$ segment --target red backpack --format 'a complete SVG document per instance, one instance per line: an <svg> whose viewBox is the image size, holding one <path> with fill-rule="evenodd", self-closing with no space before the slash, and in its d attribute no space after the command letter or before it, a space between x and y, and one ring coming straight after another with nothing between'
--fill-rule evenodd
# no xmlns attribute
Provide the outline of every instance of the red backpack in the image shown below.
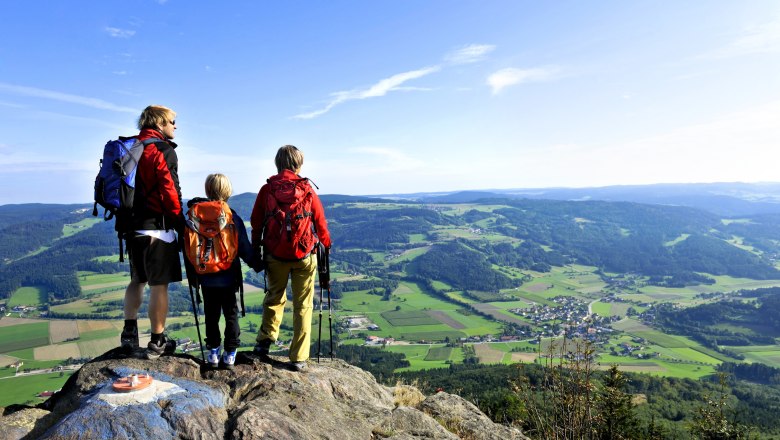
<svg viewBox="0 0 780 440"><path fill-rule="evenodd" d="M312 205L313 191L307 178L291 180L268 180L269 189L266 201L266 216L263 230L262 241L265 252L280 260L289 261L298 261L310 254L317 240L314 233L312 222Z"/></svg>
<svg viewBox="0 0 780 440"><path fill-rule="evenodd" d="M230 207L223 201L202 201L192 205L187 213L187 228L185 228L184 247L185 255L194 267L198 274L207 274L226 270L230 268L238 253L238 235Z"/></svg>

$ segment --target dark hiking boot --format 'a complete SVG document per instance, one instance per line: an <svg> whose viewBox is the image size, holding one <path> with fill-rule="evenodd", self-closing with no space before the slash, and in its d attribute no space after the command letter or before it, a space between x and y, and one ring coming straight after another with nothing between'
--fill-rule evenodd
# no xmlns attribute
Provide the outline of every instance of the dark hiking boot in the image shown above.
<svg viewBox="0 0 780 440"><path fill-rule="evenodd" d="M256 344L253 350L253 353L260 356L268 356L271 344L274 343L269 339L265 339L256 343Z"/></svg>
<svg viewBox="0 0 780 440"><path fill-rule="evenodd" d="M139 347L139 342L138 329L137 327L130 329L124 327L120 337L120 345L123 351L127 353L131 353L132 352Z"/></svg>
<svg viewBox="0 0 780 440"><path fill-rule="evenodd" d="M160 355L165 354L171 354L175 352L176 346L176 342L170 339L163 333L160 338L157 342L152 341L148 342L146 354L147 359L151 360L159 358Z"/></svg>
<svg viewBox="0 0 780 440"><path fill-rule="evenodd" d="M300 372L304 371L307 367L307 363L304 361L300 361L296 362L291 362L290 365L291 369L296 372Z"/></svg>

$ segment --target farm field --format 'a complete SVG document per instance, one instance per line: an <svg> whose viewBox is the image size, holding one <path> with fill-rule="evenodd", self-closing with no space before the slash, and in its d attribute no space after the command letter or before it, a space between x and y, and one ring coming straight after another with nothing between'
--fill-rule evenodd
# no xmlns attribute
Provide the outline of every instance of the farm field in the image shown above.
<svg viewBox="0 0 780 440"><path fill-rule="evenodd" d="M0 377L0 407L4 407L13 404L19 404L36 405L45 401L49 397L37 397L38 393L45 391L58 391L72 374L71 370L59 373L51 373L5 378Z"/></svg>
<svg viewBox="0 0 780 440"><path fill-rule="evenodd" d="M37 287L22 287L17 289L8 301L7 306L10 309L16 306L24 305L25 306L39 306L48 302L46 293Z"/></svg>

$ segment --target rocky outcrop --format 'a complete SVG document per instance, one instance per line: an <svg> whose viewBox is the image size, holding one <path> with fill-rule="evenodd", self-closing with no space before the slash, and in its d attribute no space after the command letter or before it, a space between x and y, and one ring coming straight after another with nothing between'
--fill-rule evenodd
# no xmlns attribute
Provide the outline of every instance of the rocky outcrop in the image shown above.
<svg viewBox="0 0 780 440"><path fill-rule="evenodd" d="M410 386L387 387L377 383L371 374L340 360L324 360L320 364L312 363L302 372L293 372L286 364L273 358L261 358L240 351L234 371L205 369L197 359L187 355L164 356L154 361L123 357L118 351L112 351L84 366L70 378L61 391L38 408L23 407L9 408L0 419L0 437L10 439L30 438L57 439L107 438L112 439L327 439L350 440L381 439L396 440L419 439L526 439L518 430L493 423L472 404L455 395L440 392L427 398ZM149 388L129 393L115 393L111 386L114 380L129 374L148 372L155 379Z"/></svg>

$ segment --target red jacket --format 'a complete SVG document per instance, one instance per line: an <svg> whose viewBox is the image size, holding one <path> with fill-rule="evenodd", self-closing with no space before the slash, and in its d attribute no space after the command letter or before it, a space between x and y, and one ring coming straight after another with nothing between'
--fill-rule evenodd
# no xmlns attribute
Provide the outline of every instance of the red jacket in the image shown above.
<svg viewBox="0 0 780 440"><path fill-rule="evenodd" d="M268 184L264 184L261 188L256 199L251 216L252 236L252 244L255 249L259 249L261 246L262 232L265 224L267 211L266 205L270 188ZM332 244L322 204L316 193L312 189L312 220L318 240L326 247L330 248ZM301 178L291 171L285 170L280 173L267 179L271 181L282 179L291 180L296 180Z"/></svg>
<svg viewBox="0 0 780 440"><path fill-rule="evenodd" d="M147 145L139 161L136 178L136 197L134 203L134 207L136 218L136 229L180 229L183 224L181 194L178 176L178 159L175 149L178 144L166 139L159 131L151 129L142 129L137 137L140 141L152 138L158 138L164 141Z"/></svg>

